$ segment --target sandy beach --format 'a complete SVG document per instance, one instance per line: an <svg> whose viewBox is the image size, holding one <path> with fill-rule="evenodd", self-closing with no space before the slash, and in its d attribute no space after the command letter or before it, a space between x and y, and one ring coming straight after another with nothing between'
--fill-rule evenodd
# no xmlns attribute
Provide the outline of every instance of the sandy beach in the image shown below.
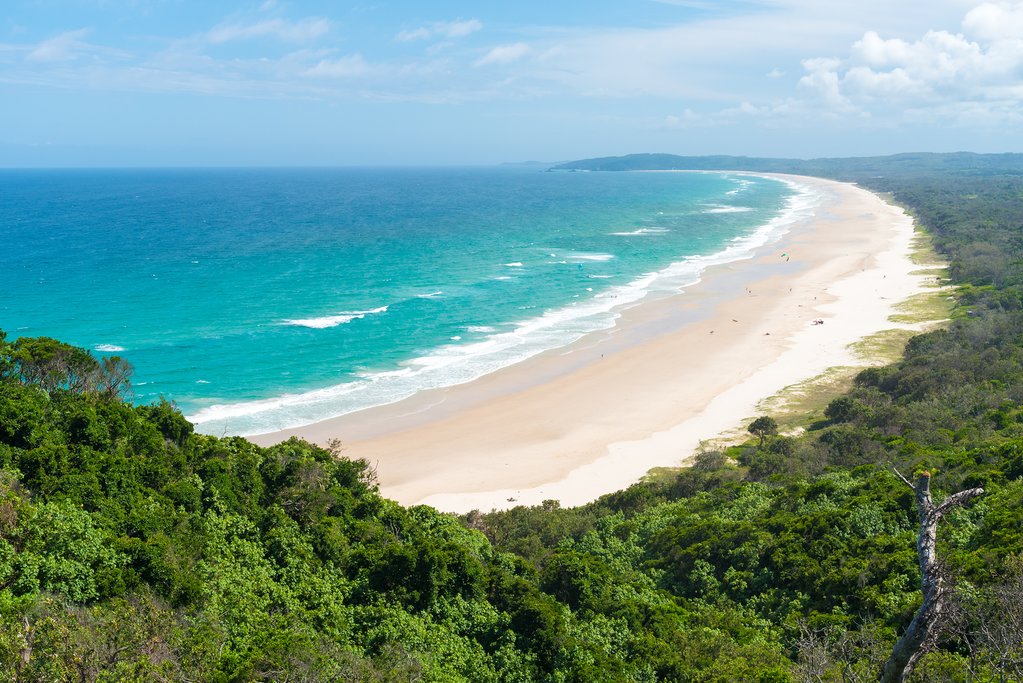
<svg viewBox="0 0 1023 683"><path fill-rule="evenodd" d="M252 437L258 443L269 444L297 435L320 444L339 438L348 456L368 459L376 467L382 494L405 504L428 504L452 512L537 504L549 498L574 506L630 485L654 467L679 466L694 454L701 441L738 428L757 413L757 404L793 384L817 376L831 367L863 364L847 347L878 331L900 327L889 320L898 302L923 290L925 277L909 259L914 229L912 220L900 209L853 185L806 177L786 178L813 189L821 197L811 217L792 226L783 237L758 249L754 258L713 267L682 293L645 302L621 312L616 327L466 384L425 392L401 402L286 431Z"/></svg>

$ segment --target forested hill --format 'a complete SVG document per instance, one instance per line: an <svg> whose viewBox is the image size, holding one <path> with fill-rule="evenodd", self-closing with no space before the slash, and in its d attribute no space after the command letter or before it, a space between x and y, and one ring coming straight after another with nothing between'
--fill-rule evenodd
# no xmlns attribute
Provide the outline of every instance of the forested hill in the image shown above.
<svg viewBox="0 0 1023 683"><path fill-rule="evenodd" d="M1002 174L1015 175L1023 174L1023 154L979 154L963 153L910 153L879 157L800 159L764 158L733 156L682 156L670 154L634 154L622 156L595 158L570 162L551 167L551 171L628 171L651 170L732 170L802 174L845 179L855 179L881 174L903 177L937 174L976 175Z"/></svg>
<svg viewBox="0 0 1023 683"><path fill-rule="evenodd" d="M198 435L171 402L135 407L121 399L130 391L130 366L45 338L0 339L0 681L762 681L873 681L921 602L914 492L892 473L928 470L935 502L963 489L983 486L985 493L948 514L937 531L941 583L950 599L909 681L1023 681L1023 168L961 164L954 170L871 173L860 181L908 207L948 258L958 304L949 328L915 337L899 363L861 372L850 392L807 419L805 435L777 435L769 419L757 420L757 437L724 452L701 452L694 467L654 483L636 485L580 508L562 509L556 504L455 517L423 506L404 508L379 496L369 465L341 447L325 449L295 440L264 449L243 439ZM875 162L848 160L839 178ZM1005 164L1020 157L966 157Z"/></svg>

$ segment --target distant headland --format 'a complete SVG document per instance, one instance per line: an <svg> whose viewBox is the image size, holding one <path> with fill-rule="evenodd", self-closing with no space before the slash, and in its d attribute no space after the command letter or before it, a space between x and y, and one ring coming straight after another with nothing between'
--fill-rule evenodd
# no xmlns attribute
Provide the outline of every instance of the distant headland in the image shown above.
<svg viewBox="0 0 1023 683"><path fill-rule="evenodd" d="M551 166L550 171L598 171L687 170L771 172L824 176L849 179L873 175L902 175L910 173L937 172L962 174L1023 173L1023 153L982 154L967 152L948 153L904 153L888 156L843 158L791 159L719 155L709 156L685 156L663 153L646 153L584 159Z"/></svg>

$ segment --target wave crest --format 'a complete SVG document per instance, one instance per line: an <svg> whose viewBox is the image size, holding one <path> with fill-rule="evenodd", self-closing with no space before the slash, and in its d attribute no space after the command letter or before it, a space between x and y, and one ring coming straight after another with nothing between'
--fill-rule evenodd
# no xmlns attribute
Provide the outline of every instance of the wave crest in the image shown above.
<svg viewBox="0 0 1023 683"><path fill-rule="evenodd" d="M386 305L378 308L365 311L344 312L340 312L334 315L302 319L288 319L281 322L282 325L304 327L312 329L326 329L336 327L364 317L368 315L376 314L386 312L388 308Z"/></svg>

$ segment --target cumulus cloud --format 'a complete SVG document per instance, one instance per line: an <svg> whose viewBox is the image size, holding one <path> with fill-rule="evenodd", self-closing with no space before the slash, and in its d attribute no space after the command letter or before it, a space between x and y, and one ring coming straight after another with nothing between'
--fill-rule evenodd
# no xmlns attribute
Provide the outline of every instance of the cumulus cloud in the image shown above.
<svg viewBox="0 0 1023 683"><path fill-rule="evenodd" d="M970 10L962 20L961 31L931 30L916 39L887 38L874 31L868 31L853 44L846 59L822 58L803 60L805 73L799 85L832 109L856 107L863 111L877 105L908 109L930 108L932 112L990 107L992 111L1005 110L1007 102L1016 107L1023 105L1023 89L1019 85L1023 64L1023 2L985 2Z"/></svg>
<svg viewBox="0 0 1023 683"><path fill-rule="evenodd" d="M844 109L850 105L848 99L842 95L840 78L837 72L841 64L840 60L833 58L813 58L804 60L802 64L808 74L800 79L799 86L817 95L823 104L831 108Z"/></svg>
<svg viewBox="0 0 1023 683"><path fill-rule="evenodd" d="M482 29L484 24L474 18L467 20L457 20L449 22L435 22L418 28L399 32L395 38L399 42L407 42L424 39L454 39L469 35Z"/></svg>
<svg viewBox="0 0 1023 683"><path fill-rule="evenodd" d="M969 11L963 21L963 28L969 34L983 40L996 41L1005 39L1018 41L1023 39L1023 4L985 3Z"/></svg>
<svg viewBox="0 0 1023 683"><path fill-rule="evenodd" d="M517 43L497 46L493 48L485 55L474 63L477 66L483 66L491 64L506 64L514 62L524 57L530 52L530 48L526 43Z"/></svg>

